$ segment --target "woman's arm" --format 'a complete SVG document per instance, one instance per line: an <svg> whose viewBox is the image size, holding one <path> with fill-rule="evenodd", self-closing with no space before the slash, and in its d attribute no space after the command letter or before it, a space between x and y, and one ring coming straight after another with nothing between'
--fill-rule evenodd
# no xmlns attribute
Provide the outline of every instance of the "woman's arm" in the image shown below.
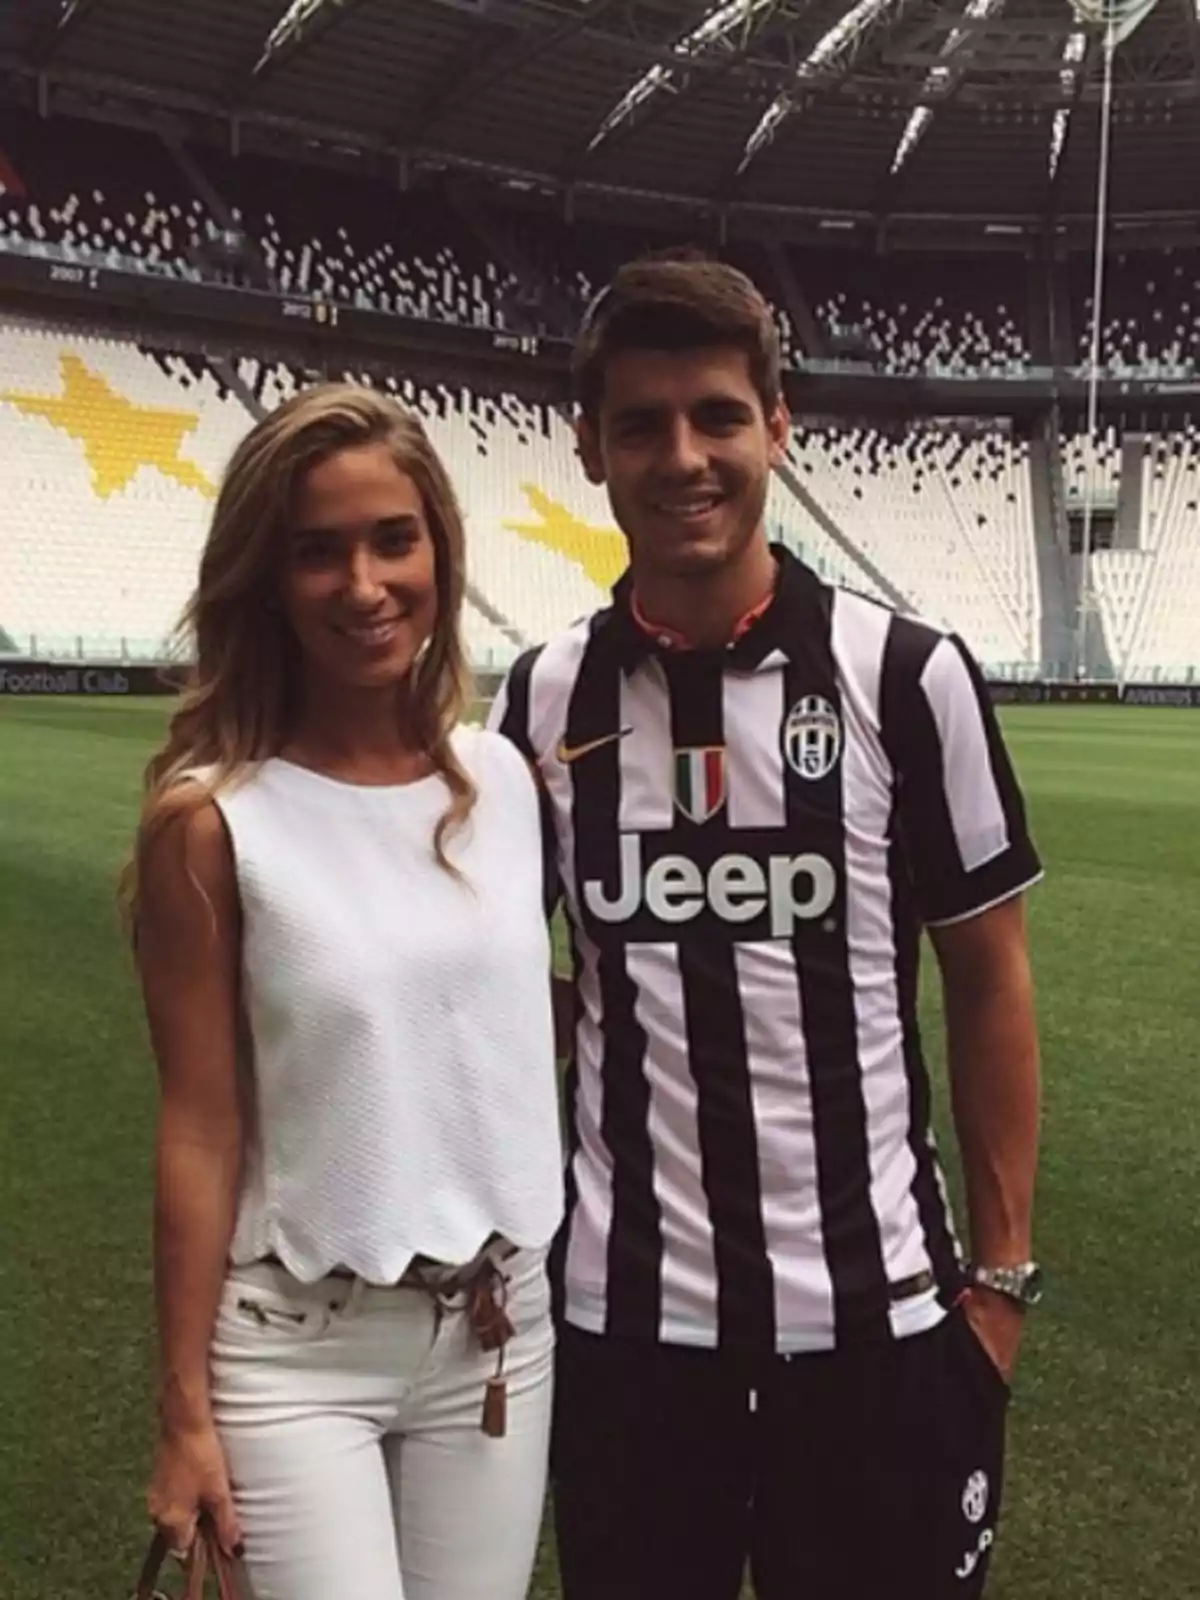
<svg viewBox="0 0 1200 1600"><path fill-rule="evenodd" d="M240 1540L210 1408L209 1348L235 1220L241 1146L237 1062L240 927L234 861L222 818L212 802L168 822L142 849L139 870L138 962L147 1017L160 1080L154 1220L154 1249L159 1352L159 1456L150 1495L150 1512L177 1549L189 1547L199 1510L213 1513L222 1542L231 1550Z"/></svg>

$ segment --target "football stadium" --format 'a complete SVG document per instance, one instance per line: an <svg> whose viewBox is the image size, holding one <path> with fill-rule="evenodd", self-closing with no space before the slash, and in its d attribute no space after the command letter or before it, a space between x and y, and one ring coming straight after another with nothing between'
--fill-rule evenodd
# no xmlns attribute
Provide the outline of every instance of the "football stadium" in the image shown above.
<svg viewBox="0 0 1200 1600"><path fill-rule="evenodd" d="M1012 1404L1006 1503L988 1592L998 1600L1194 1600L1199 1593L1200 1007L1200 0L294 0L0 0L0 1474L0 1600L72 1600L130 1593L148 1534L144 1495L154 1434L150 1219L156 1082L114 890L134 829L143 766L162 738L188 642L177 635L225 462L252 424L310 383L347 376L387 390L419 414L451 473L468 523L465 632L481 715L517 655L600 606L627 563L625 540L577 463L568 363L582 311L620 263L653 248L695 246L746 271L771 302L782 342L792 435L768 495L768 531L825 578L961 635L990 682L1047 872L1028 903L1044 1072L1044 1131L1035 1228L1047 1293L1028 1323ZM926 1037L951 1150L936 983L925 970ZM560 1595L549 1516L534 1600Z"/></svg>

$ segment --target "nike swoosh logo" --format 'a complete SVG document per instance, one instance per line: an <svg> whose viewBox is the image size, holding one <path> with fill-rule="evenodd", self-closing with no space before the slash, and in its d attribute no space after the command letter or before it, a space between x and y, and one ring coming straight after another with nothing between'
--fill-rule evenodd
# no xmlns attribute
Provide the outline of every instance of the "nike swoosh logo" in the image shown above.
<svg viewBox="0 0 1200 1600"><path fill-rule="evenodd" d="M556 755L559 762L565 765L570 764L592 752L622 739L632 733L633 729L627 726L617 731L575 746L569 746L565 740L560 740L556 750Z"/></svg>

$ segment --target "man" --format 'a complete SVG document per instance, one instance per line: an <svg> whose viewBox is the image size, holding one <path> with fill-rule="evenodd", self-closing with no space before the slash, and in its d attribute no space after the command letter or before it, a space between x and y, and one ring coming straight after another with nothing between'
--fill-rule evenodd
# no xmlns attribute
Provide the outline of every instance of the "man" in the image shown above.
<svg viewBox="0 0 1200 1600"><path fill-rule="evenodd" d="M650 259L624 267L588 313L577 345L578 445L588 479L605 486L631 556L611 606L516 663L493 715L539 772L574 955L569 1212L554 1264L560 1326L554 1490L565 1600L736 1600L748 1561L760 1600L968 1600L981 1594L998 1519L1008 1387L1026 1306L1038 1297L1030 1234L1038 1126L1038 1061L1021 893L1041 875L1016 785L980 674L959 639L822 582L764 533L767 480L789 437L776 334L766 303L742 274L704 259ZM930 1090L915 1017L920 926L928 927L943 978L953 1105L969 1203L970 1266L955 1244L930 1128Z"/></svg>

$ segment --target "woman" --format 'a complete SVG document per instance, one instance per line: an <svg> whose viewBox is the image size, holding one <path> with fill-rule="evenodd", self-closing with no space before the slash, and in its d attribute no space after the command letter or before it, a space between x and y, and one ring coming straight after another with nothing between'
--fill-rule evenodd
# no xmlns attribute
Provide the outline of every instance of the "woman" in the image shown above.
<svg viewBox="0 0 1200 1600"><path fill-rule="evenodd" d="M151 763L129 898L144 1000L160 1078L155 1251L161 1364L159 1444L148 1504L174 1549L188 1548L200 1513L211 1514L225 1549L243 1548L256 1600L523 1600L534 1558L544 1491L554 1349L543 1256L561 1215L561 1173L537 795L521 756L500 736L457 726L466 691L458 626L464 583L463 523L449 482L418 421L371 391L338 384L305 391L255 427L236 452L223 482L187 623L197 664L164 748Z"/></svg>

